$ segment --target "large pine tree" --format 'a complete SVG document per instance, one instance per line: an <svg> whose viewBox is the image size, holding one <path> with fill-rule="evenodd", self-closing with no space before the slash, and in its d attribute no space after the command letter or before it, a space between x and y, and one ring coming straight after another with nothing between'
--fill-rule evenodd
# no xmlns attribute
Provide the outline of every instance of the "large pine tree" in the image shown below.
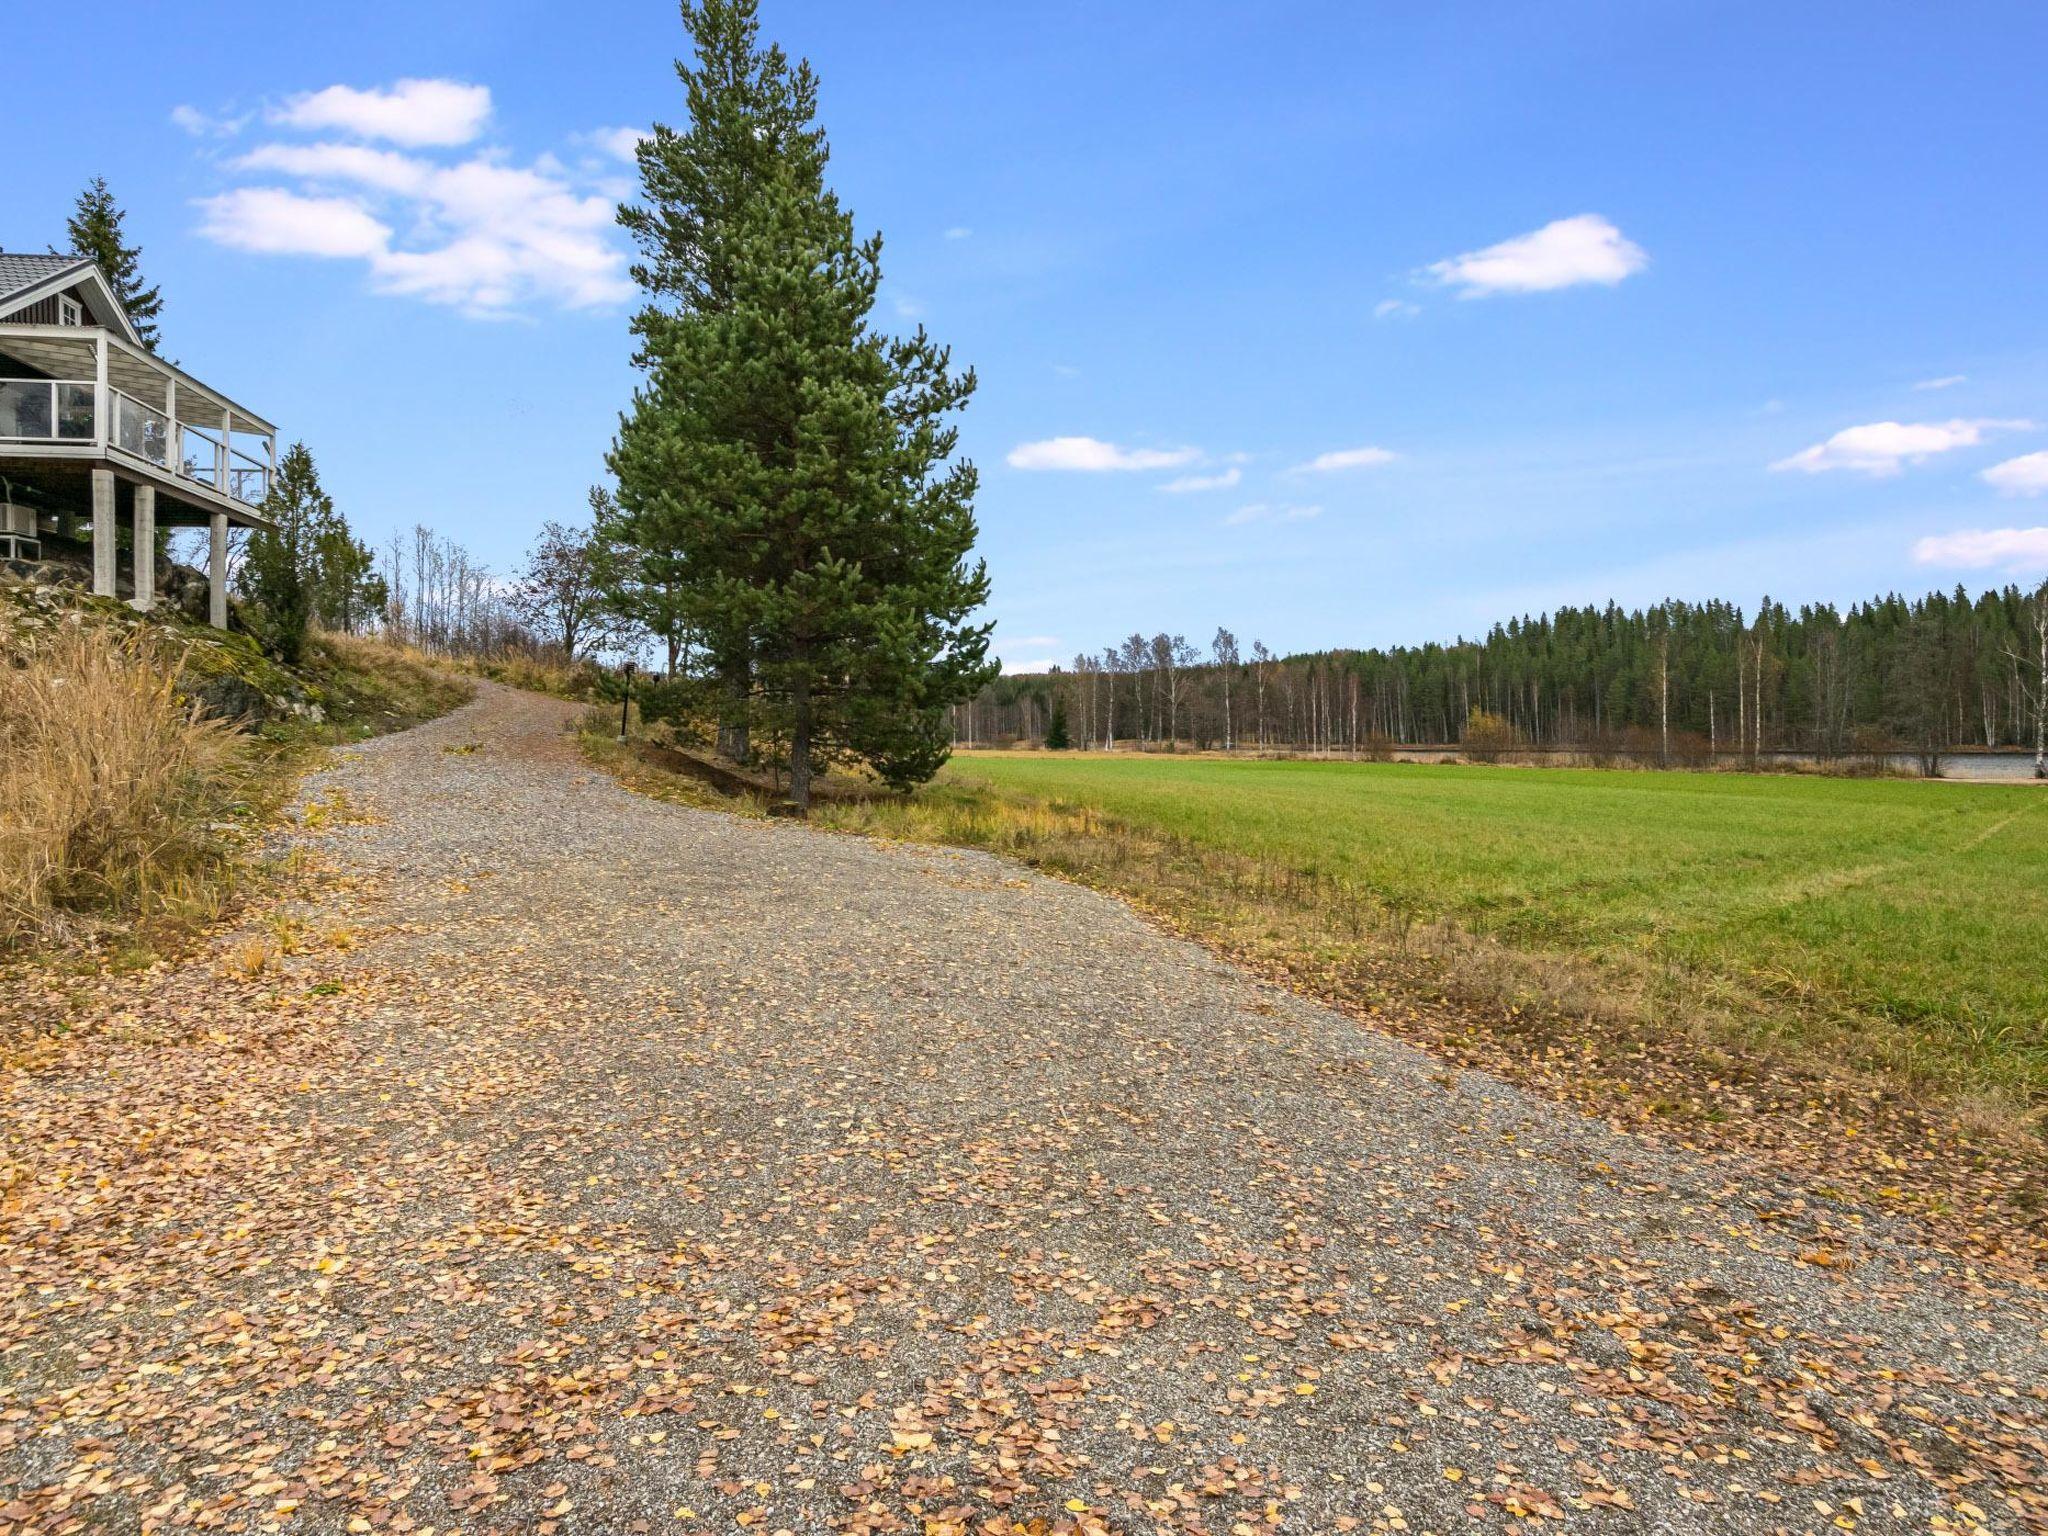
<svg viewBox="0 0 2048 1536"><path fill-rule="evenodd" d="M986 655L989 626L967 623L988 592L985 569L969 562L975 535L973 465L953 460L958 434L948 421L975 386L924 333L898 341L870 326L880 271L880 239L856 240L852 219L825 184L826 142L812 121L816 85L807 67L758 45L753 0L705 0L683 8L697 57L678 65L693 114L686 134L659 128L640 154L649 207L623 211L647 257L638 273L654 299L635 321L646 375L611 456L624 534L673 554L681 574L676 597L690 628L702 635L731 698L751 704L789 742L791 798L805 806L815 770L834 760L862 759L895 784L917 783L937 770L948 750L944 711L994 674Z"/></svg>
<svg viewBox="0 0 2048 1536"><path fill-rule="evenodd" d="M93 259L127 313L146 347L155 352L160 335L156 320L163 307L159 287L144 284L140 269L140 247L126 244L123 238L124 213L116 203L103 177L95 177L77 199L75 212L67 222L67 231L73 253Z"/></svg>
<svg viewBox="0 0 2048 1536"><path fill-rule="evenodd" d="M778 46L761 47L755 6L735 0L705 0L681 8L695 56L675 63L686 101L687 125L681 131L657 123L636 152L646 202L620 208L619 218L642 253L632 272L650 298L633 323L640 344L635 363L657 371L656 346L677 320L728 313L734 299L737 221L761 185L784 163L822 170L826 145L815 123L816 79L805 62L792 63ZM631 478L621 483L609 536L646 575L662 584L671 623L692 626L719 684L718 749L738 763L749 758L754 641L737 615L704 611L687 596L713 578L722 560L746 552L716 543L708 509L685 506L675 488L656 479ZM655 434L660 407L649 398L636 397L633 420Z"/></svg>

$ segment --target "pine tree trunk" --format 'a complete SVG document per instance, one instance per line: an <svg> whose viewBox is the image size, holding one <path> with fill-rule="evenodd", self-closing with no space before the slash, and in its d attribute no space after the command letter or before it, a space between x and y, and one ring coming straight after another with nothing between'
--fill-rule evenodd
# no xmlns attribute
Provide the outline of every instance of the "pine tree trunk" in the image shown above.
<svg viewBox="0 0 2048 1536"><path fill-rule="evenodd" d="M717 732L716 749L719 756L737 765L745 765L750 755L750 735L747 711L749 682L744 665L736 665L726 670L721 680L721 709Z"/></svg>
<svg viewBox="0 0 2048 1536"><path fill-rule="evenodd" d="M793 696L789 796L800 813L808 813L812 776L811 752L813 719L811 695L808 683L799 683Z"/></svg>

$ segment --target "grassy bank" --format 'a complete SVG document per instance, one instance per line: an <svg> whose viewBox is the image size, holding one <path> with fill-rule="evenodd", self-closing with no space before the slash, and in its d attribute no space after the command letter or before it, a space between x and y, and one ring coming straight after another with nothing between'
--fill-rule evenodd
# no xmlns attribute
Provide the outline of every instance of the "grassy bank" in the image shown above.
<svg viewBox="0 0 2048 1536"><path fill-rule="evenodd" d="M423 656L377 640L317 633L310 641L305 673L323 698L326 718L320 727L302 728L293 733L310 742L337 743L401 730L446 713L474 696L472 684Z"/></svg>

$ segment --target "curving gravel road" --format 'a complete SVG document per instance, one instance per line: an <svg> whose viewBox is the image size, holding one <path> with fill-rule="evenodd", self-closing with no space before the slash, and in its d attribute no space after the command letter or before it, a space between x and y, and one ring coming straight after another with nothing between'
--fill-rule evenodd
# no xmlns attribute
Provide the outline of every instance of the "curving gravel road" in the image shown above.
<svg viewBox="0 0 2048 1536"><path fill-rule="evenodd" d="M312 785L307 848L333 865L311 896L196 959L102 999L79 1039L7 1071L9 1181L0 1185L0 1530L623 1531L1477 1531L1539 1518L1610 1531L2048 1530L2048 1307L1861 1211L1614 1133L1249 979L1101 897L978 854L879 844L636 798L578 761L562 704L486 686L475 703L434 724L363 746Z"/></svg>

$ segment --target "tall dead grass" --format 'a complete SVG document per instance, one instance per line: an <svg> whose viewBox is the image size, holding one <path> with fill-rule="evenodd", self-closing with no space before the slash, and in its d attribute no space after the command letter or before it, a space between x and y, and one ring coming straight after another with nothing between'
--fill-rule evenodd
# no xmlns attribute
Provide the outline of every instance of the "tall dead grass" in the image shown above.
<svg viewBox="0 0 2048 1536"><path fill-rule="evenodd" d="M228 724L205 716L174 689L179 660L174 644L141 628L130 634L72 619L41 630L0 616L0 944L55 935L82 917L134 915L182 905L204 889L223 852L207 828L234 797L244 749Z"/></svg>

